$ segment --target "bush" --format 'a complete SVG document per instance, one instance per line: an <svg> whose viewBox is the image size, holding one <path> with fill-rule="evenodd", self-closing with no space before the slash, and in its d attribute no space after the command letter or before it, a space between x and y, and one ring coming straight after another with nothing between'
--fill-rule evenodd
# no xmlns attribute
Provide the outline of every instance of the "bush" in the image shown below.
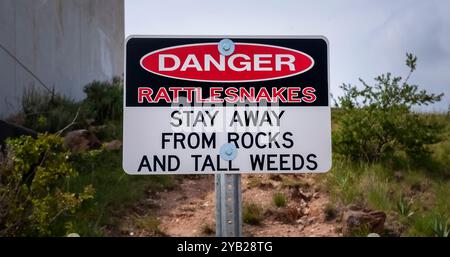
<svg viewBox="0 0 450 257"><path fill-rule="evenodd" d="M94 190L92 186L85 186L81 193L67 192L66 187L77 174L69 161L70 153L63 149L63 141L61 137L53 135L44 135L40 134L37 139L27 136L16 139L11 139L7 141L9 152L5 160L1 163L0 170L0 236L38 236L63 235L69 232L60 227L71 228L70 221L58 227L68 215L73 214L84 201L93 198Z"/></svg>
<svg viewBox="0 0 450 257"><path fill-rule="evenodd" d="M109 151L102 149L98 149L72 154L70 160L76 170L79 171L79 176L70 181L69 190L75 192L82 191L86 184L91 184L95 187L96 194L94 199L83 204L72 221L73 225L73 230L83 236L105 236L121 234L124 231L117 230L119 225L130 221L122 218L140 202L144 198L153 198L155 193L167 190L171 190L175 188L177 182L174 176L168 175L140 176L130 176L125 173L122 168L122 155L121 151ZM145 204L151 209L157 207L153 201ZM153 216L153 210L150 210L146 215Z"/></svg>
<svg viewBox="0 0 450 257"><path fill-rule="evenodd" d="M435 219L434 221L433 228L434 235L437 237L449 237L450 235L450 225L448 224L448 220L439 219Z"/></svg>
<svg viewBox="0 0 450 257"><path fill-rule="evenodd" d="M285 194L282 192L277 192L273 194L273 201L276 207L285 207L287 203L287 200Z"/></svg>
<svg viewBox="0 0 450 257"><path fill-rule="evenodd" d="M450 237L450 227L449 222L447 216L436 213L437 212L430 211L418 217L408 232L407 236L416 236L439 237Z"/></svg>
<svg viewBox="0 0 450 257"><path fill-rule="evenodd" d="M141 217L139 216L135 216L134 218L134 222L135 222L138 229L144 230L148 233L149 233L153 236L164 236L163 230L162 232L159 226L160 226L160 221L156 218L152 216L145 216Z"/></svg>
<svg viewBox="0 0 450 257"><path fill-rule="evenodd" d="M73 121L77 112L80 108L80 104L68 98L53 91L51 93L38 90L32 87L33 88L26 89L22 97L22 112L24 116L24 126L42 133L47 132L54 133L62 129Z"/></svg>
<svg viewBox="0 0 450 257"><path fill-rule="evenodd" d="M359 203L361 199L361 194L358 186L360 182L360 178L359 175L366 169L366 165L362 164L358 165L354 164L347 160L342 160L334 157L333 162L333 167L331 171L327 174L326 183L327 190L329 191L332 198L337 201L344 205L355 203Z"/></svg>
<svg viewBox="0 0 450 257"><path fill-rule="evenodd" d="M120 138L122 134L123 79L116 77L111 82L107 81L101 82L95 81L85 86L86 99L82 101L75 101L61 94L39 90L32 87L25 90L22 97L22 111L16 115L9 117L15 122L41 133L55 133L65 128L69 130L86 128L91 125L102 125L95 127L96 132L102 140L111 140ZM72 123L76 117L75 124ZM70 128L65 127L71 124Z"/></svg>
<svg viewBox="0 0 450 257"><path fill-rule="evenodd" d="M85 106L88 114L88 118L94 119L96 123L102 124L106 121L119 121L122 119L123 99L123 81L121 78L115 77L112 82L104 81L105 82L95 81L85 86L84 91L86 94L86 98L83 103Z"/></svg>
<svg viewBox="0 0 450 257"><path fill-rule="evenodd" d="M201 229L202 234L206 235L210 236L208 235L213 235L215 232L215 227L212 225L208 223L203 223L201 226L200 231Z"/></svg>
<svg viewBox="0 0 450 257"><path fill-rule="evenodd" d="M365 194L364 196L367 202L368 206L374 209L386 211L391 209L391 185L388 180L384 179L379 175L380 171L374 171L376 172L371 172L362 178L361 186L365 189Z"/></svg>
<svg viewBox="0 0 450 257"><path fill-rule="evenodd" d="M263 219L263 211L262 207L254 203L248 203L250 204L245 204L243 208L243 222L247 224L254 225L260 225Z"/></svg>
<svg viewBox="0 0 450 257"><path fill-rule="evenodd" d="M424 90L419 91L418 86L409 84L409 78L416 68L417 58L411 54L407 54L407 59L406 63L411 71L405 80L400 77L396 77L388 73L375 78L376 84L372 86L360 78L363 88L359 90L356 86L345 84L341 87L345 93L342 97L338 97L336 104L341 110L336 131L333 136L334 150L339 153L349 157L354 160L377 161L383 159L390 159L396 151L404 151L407 156L416 159L430 156L426 145L435 143L439 141L438 135L443 126L434 120L427 119L411 110L416 106L432 104L441 100L443 94L437 95L428 93Z"/></svg>

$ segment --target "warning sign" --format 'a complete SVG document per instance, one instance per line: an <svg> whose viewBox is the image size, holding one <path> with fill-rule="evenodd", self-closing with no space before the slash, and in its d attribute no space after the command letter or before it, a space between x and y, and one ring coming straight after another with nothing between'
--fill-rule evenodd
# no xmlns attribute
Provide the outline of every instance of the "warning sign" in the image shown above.
<svg viewBox="0 0 450 257"><path fill-rule="evenodd" d="M200 38L178 37L129 37L127 41L125 54L124 131L123 168L127 173L144 175L157 174L260 173L316 173L328 171L331 167L331 120L329 96L328 43L324 37L268 37L262 38L246 37L204 37Z"/></svg>

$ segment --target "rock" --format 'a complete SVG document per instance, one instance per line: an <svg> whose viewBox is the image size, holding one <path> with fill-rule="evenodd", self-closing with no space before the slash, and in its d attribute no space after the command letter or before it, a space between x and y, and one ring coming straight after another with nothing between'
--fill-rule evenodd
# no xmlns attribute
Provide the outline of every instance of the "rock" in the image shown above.
<svg viewBox="0 0 450 257"><path fill-rule="evenodd" d="M67 237L80 237L80 235L76 233L71 233L66 236Z"/></svg>
<svg viewBox="0 0 450 257"><path fill-rule="evenodd" d="M308 207L308 204L305 200L301 199L300 202L300 206L301 208L305 208Z"/></svg>
<svg viewBox="0 0 450 257"><path fill-rule="evenodd" d="M333 231L336 233L340 234L341 232L342 234L342 227L338 226L336 227L335 227Z"/></svg>
<svg viewBox="0 0 450 257"><path fill-rule="evenodd" d="M305 201L305 202L309 202L312 198L312 194L310 193L306 193L299 189L294 189L292 193L292 198L297 199L301 199Z"/></svg>
<svg viewBox="0 0 450 257"><path fill-rule="evenodd" d="M276 220L281 222L285 224L295 224L303 215L302 210L298 209L300 208L286 207L288 208L278 209L273 211L272 214L274 215Z"/></svg>
<svg viewBox="0 0 450 257"><path fill-rule="evenodd" d="M276 214L276 211L273 209L269 208L265 210L264 213L264 217L268 217L277 215Z"/></svg>
<svg viewBox="0 0 450 257"><path fill-rule="evenodd" d="M358 232L367 230L368 233L376 233L381 234L384 230L384 224L386 220L386 214L380 211L376 211L346 210L343 215L343 236L351 236Z"/></svg>
<svg viewBox="0 0 450 257"><path fill-rule="evenodd" d="M271 174L269 175L269 179L270 179L274 181L282 181L282 179L281 175L277 174Z"/></svg>
<svg viewBox="0 0 450 257"><path fill-rule="evenodd" d="M391 218L388 217L385 223L385 227L383 235L387 237L399 237L406 231L408 227L407 224L404 223L397 219L399 218L394 216L395 217Z"/></svg>
<svg viewBox="0 0 450 257"><path fill-rule="evenodd" d="M120 150L122 146L122 142L119 140L114 140L110 142L108 142L103 144L104 149L108 151L111 151Z"/></svg>
<svg viewBox="0 0 450 257"><path fill-rule="evenodd" d="M95 123L95 119L89 118L90 119L86 119L86 123L89 125L91 125Z"/></svg>
<svg viewBox="0 0 450 257"><path fill-rule="evenodd" d="M404 175L403 172L399 171L395 171L397 172L394 172L394 177L397 182L399 182L403 180L404 179Z"/></svg>
<svg viewBox="0 0 450 257"><path fill-rule="evenodd" d="M308 215L310 211L309 212L309 208L305 208L303 211L304 215Z"/></svg>
<svg viewBox="0 0 450 257"><path fill-rule="evenodd" d="M369 237L380 237L380 235L376 233L370 233L366 236Z"/></svg>
<svg viewBox="0 0 450 257"><path fill-rule="evenodd" d="M363 207L359 205L355 204L351 204L347 206L347 209L350 210L356 211L363 210Z"/></svg>
<svg viewBox="0 0 450 257"><path fill-rule="evenodd" d="M316 199L320 198L320 196L319 192L315 192L313 195L313 198Z"/></svg>
<svg viewBox="0 0 450 257"><path fill-rule="evenodd" d="M263 181L259 183L258 188L265 190L271 189L275 187L274 186L270 181L265 182Z"/></svg>
<svg viewBox="0 0 450 257"><path fill-rule="evenodd" d="M93 149L97 149L101 147L101 143L97 137L91 132L87 130L83 129L82 130L78 130L72 131L68 133L67 134L64 139L64 144L70 151L75 152L79 152Z"/></svg>
<svg viewBox="0 0 450 257"><path fill-rule="evenodd" d="M149 198L145 200L146 207L153 209L160 208L161 206L160 202L158 200L150 198Z"/></svg>

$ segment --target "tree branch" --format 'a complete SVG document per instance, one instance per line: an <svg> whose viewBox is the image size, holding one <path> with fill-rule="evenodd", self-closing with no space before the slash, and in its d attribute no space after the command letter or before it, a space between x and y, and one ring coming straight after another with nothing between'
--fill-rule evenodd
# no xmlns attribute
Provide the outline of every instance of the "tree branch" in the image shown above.
<svg viewBox="0 0 450 257"><path fill-rule="evenodd" d="M56 133L54 134L58 136L59 136L66 130L72 126L76 124L76 120L78 119L80 108L78 108L77 112L72 122L62 129L60 130Z"/></svg>

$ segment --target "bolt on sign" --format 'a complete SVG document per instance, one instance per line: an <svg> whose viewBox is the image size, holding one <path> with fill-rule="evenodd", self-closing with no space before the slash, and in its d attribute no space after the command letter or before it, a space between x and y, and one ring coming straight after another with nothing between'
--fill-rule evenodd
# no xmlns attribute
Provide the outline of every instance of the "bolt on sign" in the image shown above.
<svg viewBox="0 0 450 257"><path fill-rule="evenodd" d="M124 131L123 168L127 173L145 175L158 174L265 173L318 173L328 171L331 167L331 120L329 96L329 78L328 41L323 37L177 37L132 36L127 39L125 49Z"/></svg>

